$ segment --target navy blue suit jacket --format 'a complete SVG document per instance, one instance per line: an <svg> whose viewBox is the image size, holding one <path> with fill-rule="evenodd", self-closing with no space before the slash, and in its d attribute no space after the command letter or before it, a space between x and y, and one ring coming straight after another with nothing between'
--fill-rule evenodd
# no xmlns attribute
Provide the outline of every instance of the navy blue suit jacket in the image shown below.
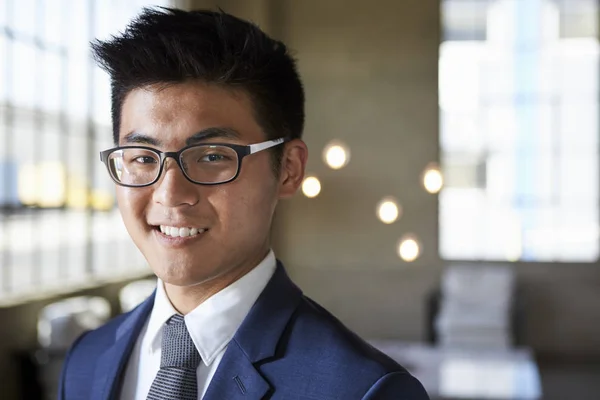
<svg viewBox="0 0 600 400"><path fill-rule="evenodd" d="M418 380L395 362L363 341L323 308L303 295L299 288L293 284L280 263L272 277L229 344L204 397L209 400L258 399L300 399L323 400L329 399L400 400L427 400L428 396ZM88 332L78 339L67 355L60 383L59 396L60 400L99 400L118 399L124 370L136 340L152 309L154 295L132 311L118 317L96 330Z"/></svg>

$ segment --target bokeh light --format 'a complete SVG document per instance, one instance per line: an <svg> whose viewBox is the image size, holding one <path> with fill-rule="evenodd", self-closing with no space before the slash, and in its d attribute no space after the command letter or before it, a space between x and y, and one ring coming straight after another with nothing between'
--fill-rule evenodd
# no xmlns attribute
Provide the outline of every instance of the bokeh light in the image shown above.
<svg viewBox="0 0 600 400"><path fill-rule="evenodd" d="M423 173L422 179L425 190L432 194L437 193L442 189L443 185L443 178L442 174L438 165L434 163L428 165Z"/></svg>
<svg viewBox="0 0 600 400"><path fill-rule="evenodd" d="M398 249L397 249L399 257L406 262L412 262L416 260L420 256L421 252L421 246L417 238L413 235L404 235L400 240L398 244Z"/></svg>
<svg viewBox="0 0 600 400"><path fill-rule="evenodd" d="M324 162L331 168L336 170L342 168L348 164L350 156L350 152L348 147L343 143L339 141L335 140L332 141L324 148L323 155Z"/></svg>
<svg viewBox="0 0 600 400"><path fill-rule="evenodd" d="M313 198L319 195L321 188L321 184L318 178L310 176L305 178L302 184L302 191L305 196L309 198Z"/></svg>
<svg viewBox="0 0 600 400"><path fill-rule="evenodd" d="M388 224L394 223L401 215L402 211L401 207L396 200L392 197L385 197L378 203L377 208L377 216L383 223Z"/></svg>

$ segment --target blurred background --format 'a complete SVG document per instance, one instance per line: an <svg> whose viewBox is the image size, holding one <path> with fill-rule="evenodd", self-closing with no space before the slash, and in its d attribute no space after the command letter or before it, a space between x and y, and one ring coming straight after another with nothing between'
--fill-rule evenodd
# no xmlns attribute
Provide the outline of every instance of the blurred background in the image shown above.
<svg viewBox="0 0 600 400"><path fill-rule="evenodd" d="M77 335L136 305L154 288L148 266L129 238L116 209L113 186L97 153L112 146L109 77L91 61L88 41L117 33L145 6L168 5L187 9L216 7L252 21L294 50L305 86L307 119L305 138L311 152L302 193L279 205L273 235L275 252L304 291L331 311L353 330L402 363L422 381L432 397L475 399L597 399L600 392L599 131L599 6L596 0L319 0L127 1L107 0L0 0L0 378L1 399L53 399L63 353Z"/></svg>

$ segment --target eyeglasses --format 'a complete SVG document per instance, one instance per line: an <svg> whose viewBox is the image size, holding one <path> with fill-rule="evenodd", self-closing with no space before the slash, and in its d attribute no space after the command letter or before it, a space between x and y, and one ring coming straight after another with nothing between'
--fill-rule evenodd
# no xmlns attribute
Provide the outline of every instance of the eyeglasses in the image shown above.
<svg viewBox="0 0 600 400"><path fill-rule="evenodd" d="M116 184L128 187L143 187L151 185L158 181L164 167L164 162L168 156L174 159L190 182L203 185L215 185L230 182L237 178L241 168L241 164L244 157L281 144L289 140L288 138L281 138L250 145L242 145L218 143L209 143L187 146L176 152L162 152L153 148L142 146L120 146L100 152L100 159L106 166L110 176Z"/></svg>

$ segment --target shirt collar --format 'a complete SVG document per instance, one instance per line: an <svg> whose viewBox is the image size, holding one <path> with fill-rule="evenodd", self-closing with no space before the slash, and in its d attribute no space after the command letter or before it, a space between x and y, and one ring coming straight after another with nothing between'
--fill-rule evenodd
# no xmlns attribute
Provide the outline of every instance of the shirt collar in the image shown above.
<svg viewBox="0 0 600 400"><path fill-rule="evenodd" d="M203 302L184 317L190 335L205 365L210 365L218 354L225 348L230 341L272 276L276 268L276 259L272 249L262 262L241 278ZM159 278L152 312L149 319L144 346L152 351L158 350L161 345L162 328L165 322L177 312L172 305L164 289L163 283Z"/></svg>

